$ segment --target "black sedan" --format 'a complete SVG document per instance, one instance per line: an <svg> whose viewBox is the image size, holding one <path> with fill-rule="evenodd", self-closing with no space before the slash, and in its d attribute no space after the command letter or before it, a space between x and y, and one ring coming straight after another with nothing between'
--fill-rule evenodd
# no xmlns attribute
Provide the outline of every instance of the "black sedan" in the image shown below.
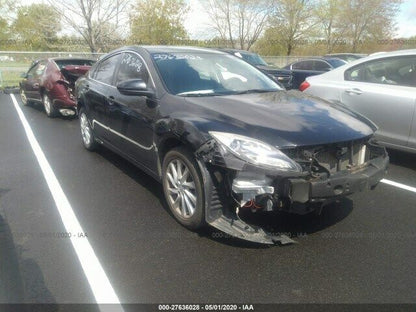
<svg viewBox="0 0 416 312"><path fill-rule="evenodd" d="M263 72L268 75L273 79L277 81L280 86L284 88L288 86L287 82L290 78L290 72L280 69L274 66L269 65L256 53L243 50L231 49L219 49L219 50L233 55L242 59L252 65L256 67Z"/></svg>
<svg viewBox="0 0 416 312"><path fill-rule="evenodd" d="M101 144L120 154L162 183L167 203L174 217L183 225L191 229L197 229L208 224L236 237L261 243L290 242L288 237L271 235L259 227L247 223L240 218L242 211L250 213L284 211L302 214L321 209L323 205L354 192L374 187L384 176L388 160L385 150L371 140L376 127L371 122L339 105L331 104L295 91L285 91L263 73L244 61L222 52L195 48L173 47L144 47L132 46L113 51L96 63L86 76L77 81L76 94L83 144L89 151Z"/></svg>
<svg viewBox="0 0 416 312"><path fill-rule="evenodd" d="M300 60L287 65L283 69L294 70L298 70L317 71L326 72L334 69L343 65L347 64L347 61L339 58L333 57L324 57L322 58L313 58Z"/></svg>

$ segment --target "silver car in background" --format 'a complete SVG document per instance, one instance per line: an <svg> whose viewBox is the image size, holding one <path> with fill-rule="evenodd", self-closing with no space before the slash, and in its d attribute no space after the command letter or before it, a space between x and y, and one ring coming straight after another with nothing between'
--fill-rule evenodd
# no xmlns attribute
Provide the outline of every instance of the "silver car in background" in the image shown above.
<svg viewBox="0 0 416 312"><path fill-rule="evenodd" d="M379 53L354 61L322 75L309 77L302 84L299 89L303 92L323 98L332 102L340 103L372 120L379 127L375 136L379 143L391 148L416 153L416 49L391 52Z"/></svg>

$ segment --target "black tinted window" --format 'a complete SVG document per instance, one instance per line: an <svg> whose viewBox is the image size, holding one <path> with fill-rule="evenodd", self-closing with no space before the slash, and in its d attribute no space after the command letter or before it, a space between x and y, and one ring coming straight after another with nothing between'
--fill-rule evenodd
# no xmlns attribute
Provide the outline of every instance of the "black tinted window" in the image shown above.
<svg viewBox="0 0 416 312"><path fill-rule="evenodd" d="M119 58L122 55L118 54L116 55L106 59L99 64L94 73L94 78L99 81L108 84L112 84L115 69L117 65Z"/></svg>
<svg viewBox="0 0 416 312"><path fill-rule="evenodd" d="M133 53L123 53L119 68L117 77L116 84L123 81L133 79L141 79L147 84L149 79L149 75L146 67L142 58L137 55Z"/></svg>
<svg viewBox="0 0 416 312"><path fill-rule="evenodd" d="M325 61L330 64L333 68L336 68L346 64L347 62L345 60L341 59L333 58L335 59L329 59Z"/></svg>
<svg viewBox="0 0 416 312"><path fill-rule="evenodd" d="M317 60L314 63L314 70L321 71L327 71L331 70L331 68L329 64L323 61Z"/></svg>
<svg viewBox="0 0 416 312"><path fill-rule="evenodd" d="M313 70L314 66L314 61L312 60L307 60L305 61L301 61L292 65L292 69L309 70Z"/></svg>
<svg viewBox="0 0 416 312"><path fill-rule="evenodd" d="M292 69L303 69L304 67L304 62L302 61L300 62L295 63L292 65Z"/></svg>

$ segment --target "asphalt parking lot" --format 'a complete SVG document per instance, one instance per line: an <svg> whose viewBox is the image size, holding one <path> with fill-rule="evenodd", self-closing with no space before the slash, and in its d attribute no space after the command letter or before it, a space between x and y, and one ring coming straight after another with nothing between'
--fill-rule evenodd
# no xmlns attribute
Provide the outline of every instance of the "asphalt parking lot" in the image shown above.
<svg viewBox="0 0 416 312"><path fill-rule="evenodd" d="M60 200L53 197L40 166L27 137L10 95L0 94L0 279L0 302L83 303L94 303L99 295L117 298L122 303L404 303L416 303L416 164L414 155L390 151L391 163L386 180L404 184L405 189L382 182L375 190L356 194L324 209L322 215L293 216L281 214L272 217L258 216L255 221L263 223L273 232L290 234L298 243L286 246L265 247L228 238L213 230L194 233L180 226L171 216L163 199L161 186L150 177L120 157L106 149L93 153L86 151L82 145L79 130L78 119L47 118L41 106L23 107L17 94L16 99L82 230L68 234L64 219L66 213L58 210ZM88 269L97 268L83 245L87 240L103 269L96 274ZM88 258L83 261L70 239L80 246L81 253ZM111 284L114 294L108 288L106 282Z"/></svg>

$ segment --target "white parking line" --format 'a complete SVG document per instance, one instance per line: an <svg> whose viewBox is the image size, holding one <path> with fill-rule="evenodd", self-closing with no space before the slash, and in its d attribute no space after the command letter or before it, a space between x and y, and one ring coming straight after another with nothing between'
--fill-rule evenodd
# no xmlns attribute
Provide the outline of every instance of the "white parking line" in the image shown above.
<svg viewBox="0 0 416 312"><path fill-rule="evenodd" d="M113 310L123 311L118 298L91 245L86 237L82 238L74 237L80 233L85 233L82 228L64 192L37 140L15 97L11 93L11 98L26 133L28 139L42 171L58 210L65 228L67 232L72 234L71 241L88 281L97 303L102 304L110 303L118 305L112 307Z"/></svg>
<svg viewBox="0 0 416 312"><path fill-rule="evenodd" d="M415 187L407 186L407 185L396 182L390 180L384 179L383 178L380 182L393 186L409 191L414 192L416 193L416 189Z"/></svg>

